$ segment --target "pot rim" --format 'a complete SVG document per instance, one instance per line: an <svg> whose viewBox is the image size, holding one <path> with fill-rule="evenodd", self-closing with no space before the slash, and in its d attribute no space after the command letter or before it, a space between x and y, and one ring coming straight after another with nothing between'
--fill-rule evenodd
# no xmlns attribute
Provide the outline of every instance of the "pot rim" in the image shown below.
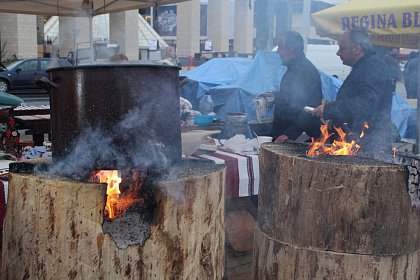
<svg viewBox="0 0 420 280"><path fill-rule="evenodd" d="M172 69L181 70L182 68L178 66L166 65L144 64L91 64L89 65L67 66L53 67L46 70L47 74L48 73L56 71L72 71L76 70L93 69L104 69L125 68L143 68Z"/></svg>

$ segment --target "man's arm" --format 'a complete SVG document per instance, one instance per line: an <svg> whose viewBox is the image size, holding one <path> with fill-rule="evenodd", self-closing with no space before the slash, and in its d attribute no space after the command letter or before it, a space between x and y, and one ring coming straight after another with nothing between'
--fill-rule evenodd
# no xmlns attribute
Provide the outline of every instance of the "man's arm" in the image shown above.
<svg viewBox="0 0 420 280"><path fill-rule="evenodd" d="M289 138L287 135L281 135L277 137L274 142L277 143L282 143L290 139Z"/></svg>
<svg viewBox="0 0 420 280"><path fill-rule="evenodd" d="M294 140L298 137L304 132L318 130L320 126L321 125L319 120L313 117L312 114L303 111L303 108L302 110L297 116L294 121L290 123L290 124L284 132L283 134L287 136L288 136L289 139ZM317 127L313 127L316 123Z"/></svg>

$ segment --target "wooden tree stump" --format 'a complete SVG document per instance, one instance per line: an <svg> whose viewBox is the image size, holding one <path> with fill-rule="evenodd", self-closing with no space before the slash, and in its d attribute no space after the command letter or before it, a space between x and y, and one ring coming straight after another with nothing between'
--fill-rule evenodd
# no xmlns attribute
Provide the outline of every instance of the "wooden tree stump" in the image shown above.
<svg viewBox="0 0 420 280"><path fill-rule="evenodd" d="M254 241L253 266L253 279L411 279L420 279L420 212L411 206L410 197L407 191L407 173L404 166L386 163L358 157L306 157L307 146L294 143L287 143L282 145L270 144L263 147L260 154L260 178L258 220Z"/></svg>
<svg viewBox="0 0 420 280"><path fill-rule="evenodd" d="M4 227L2 263L3 279L159 279L222 279L224 268L224 167L209 164L195 163L188 163L174 169L171 176L158 182L153 186L154 199L157 206L155 220L151 228L151 234L143 246L133 245L125 249L119 249L112 238L102 230L106 185L72 181L67 179L35 174L25 174L11 173L9 183L9 198Z"/></svg>
<svg viewBox="0 0 420 280"><path fill-rule="evenodd" d="M238 279L250 279L252 267L251 263L252 259L254 233L257 217L257 206L252 202L252 198L248 196L249 197L231 197L225 200L225 231L226 235L225 258L225 277L230 280Z"/></svg>
<svg viewBox="0 0 420 280"><path fill-rule="evenodd" d="M235 251L240 252L252 251L254 230L255 225L255 221L251 214L250 214L244 209L239 209L226 213L226 236L227 242Z"/></svg>

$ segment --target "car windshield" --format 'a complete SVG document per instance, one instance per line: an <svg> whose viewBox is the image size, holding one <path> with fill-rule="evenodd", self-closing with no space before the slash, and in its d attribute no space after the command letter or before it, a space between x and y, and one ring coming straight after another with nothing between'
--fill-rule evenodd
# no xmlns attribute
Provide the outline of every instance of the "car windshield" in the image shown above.
<svg viewBox="0 0 420 280"><path fill-rule="evenodd" d="M49 59L43 59L45 60L41 60L41 70L45 70L44 71L51 68L54 68L66 66L71 66L71 65L67 60Z"/></svg>
<svg viewBox="0 0 420 280"><path fill-rule="evenodd" d="M21 60L16 61L11 63L12 64L6 65L8 71L9 70L14 70L12 69L16 68L17 65L20 64Z"/></svg>

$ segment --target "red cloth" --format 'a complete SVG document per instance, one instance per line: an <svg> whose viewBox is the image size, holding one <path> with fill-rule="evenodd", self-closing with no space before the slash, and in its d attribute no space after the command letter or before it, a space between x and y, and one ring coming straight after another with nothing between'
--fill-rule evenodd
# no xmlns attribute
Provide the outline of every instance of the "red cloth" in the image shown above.
<svg viewBox="0 0 420 280"><path fill-rule="evenodd" d="M215 153L211 156L218 158L223 159L225 162L227 170L226 181L226 185L228 186L226 189L226 196L229 197L239 197L239 174L238 159L234 158L224 155L216 153Z"/></svg>
<svg viewBox="0 0 420 280"><path fill-rule="evenodd" d="M226 164L226 197L240 197L256 195L258 194L259 182L259 166L258 155L247 155L231 152L219 150L214 153L195 155L192 157L199 158L204 158L213 161L218 164Z"/></svg>

